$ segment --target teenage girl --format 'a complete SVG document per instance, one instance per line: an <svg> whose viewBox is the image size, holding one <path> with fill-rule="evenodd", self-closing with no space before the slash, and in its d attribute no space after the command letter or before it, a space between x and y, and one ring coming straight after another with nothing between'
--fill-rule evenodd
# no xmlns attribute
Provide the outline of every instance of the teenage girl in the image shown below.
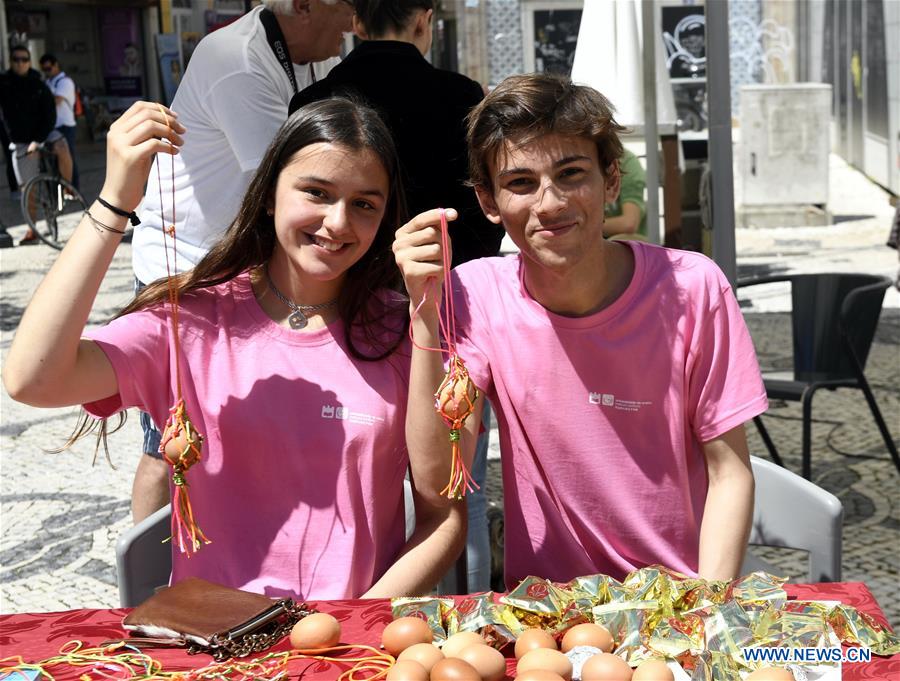
<svg viewBox="0 0 900 681"><path fill-rule="evenodd" d="M135 103L110 129L107 145L107 172L103 189L35 294L20 323L2 376L12 398L41 408L79 405L99 420L133 406L149 412L157 423L165 423L180 393L194 427L205 437L201 460L186 472L196 521L211 542L189 557L173 547L173 582L192 576L273 596L320 599L423 593L431 589L462 549L464 521L456 504L441 508L427 504L415 490L416 524L413 536L405 540L403 482L408 463L404 432L410 354L406 334L408 308L390 246L403 209L396 156L389 132L373 111L342 98L313 103L291 116L273 140L226 235L194 269L172 280L179 293L178 334L174 334L167 280L148 286L111 324L83 335L90 309L131 213L140 201L154 155L178 153L184 129L170 109L146 102ZM165 155L160 157L161 185L167 192Z"/></svg>

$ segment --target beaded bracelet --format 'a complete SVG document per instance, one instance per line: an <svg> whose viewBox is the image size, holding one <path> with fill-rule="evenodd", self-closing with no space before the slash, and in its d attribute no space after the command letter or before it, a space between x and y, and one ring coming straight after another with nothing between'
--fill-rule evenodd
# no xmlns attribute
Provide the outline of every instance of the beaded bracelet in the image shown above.
<svg viewBox="0 0 900 681"><path fill-rule="evenodd" d="M85 210L84 215L88 217L96 231L101 235L104 231L121 235L125 235L125 229L120 230L112 227L101 222L92 215L89 210Z"/></svg>

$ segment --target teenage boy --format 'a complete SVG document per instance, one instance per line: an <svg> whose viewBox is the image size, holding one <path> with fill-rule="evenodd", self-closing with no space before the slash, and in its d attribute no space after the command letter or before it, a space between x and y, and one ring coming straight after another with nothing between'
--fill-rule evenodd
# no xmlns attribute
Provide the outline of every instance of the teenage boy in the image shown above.
<svg viewBox="0 0 900 681"><path fill-rule="evenodd" d="M557 76L534 74L508 78L471 112L468 130L470 173L485 215L504 228L521 252L515 256L476 260L454 269L452 278L458 350L475 383L497 411L502 455L505 515L505 571L508 585L530 574L561 581L598 571L620 578L633 569L653 564L718 580L738 576L751 523L754 487L743 423L767 409L767 401L753 348L730 284L715 264L703 256L632 241L603 241L604 205L614 200L619 190L620 131L608 101L597 92ZM425 304L413 320L414 341L407 425L409 455L417 486L437 496L449 477L448 430L433 408L433 392L444 374L440 355L417 348L440 344L435 307ZM437 210L419 215L398 231L394 249L414 307L434 280L443 278ZM464 461L470 461L479 425L481 394L460 440Z"/></svg>

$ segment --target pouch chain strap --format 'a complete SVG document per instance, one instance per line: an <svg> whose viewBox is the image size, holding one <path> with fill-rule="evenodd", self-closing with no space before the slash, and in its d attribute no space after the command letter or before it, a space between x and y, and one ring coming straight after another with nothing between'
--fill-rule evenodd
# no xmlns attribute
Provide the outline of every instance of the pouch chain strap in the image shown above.
<svg viewBox="0 0 900 681"><path fill-rule="evenodd" d="M206 653L211 655L215 661L220 662L233 657L245 657L253 653L262 652L279 642L284 636L288 635L294 624L303 618L318 611L309 607L304 603L296 604L290 599L282 599L261 617L263 623L248 633L240 633L245 627L212 637L209 647L189 642L187 652L191 654Z"/></svg>

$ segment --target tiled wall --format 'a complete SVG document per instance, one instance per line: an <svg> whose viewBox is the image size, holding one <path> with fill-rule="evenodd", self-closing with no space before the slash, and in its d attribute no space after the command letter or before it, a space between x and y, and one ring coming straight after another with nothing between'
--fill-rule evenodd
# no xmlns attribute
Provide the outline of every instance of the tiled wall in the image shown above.
<svg viewBox="0 0 900 681"><path fill-rule="evenodd" d="M762 82L761 73L756 64L753 55L757 54L760 48L758 37L756 30L762 20L762 8L760 0L734 0L729 6L729 30L731 102L733 116L738 116L740 112L740 89L742 85Z"/></svg>
<svg viewBox="0 0 900 681"><path fill-rule="evenodd" d="M521 4L519 0L481 0L487 4L487 30L490 85L495 85L508 76L524 72L523 40L521 22Z"/></svg>

